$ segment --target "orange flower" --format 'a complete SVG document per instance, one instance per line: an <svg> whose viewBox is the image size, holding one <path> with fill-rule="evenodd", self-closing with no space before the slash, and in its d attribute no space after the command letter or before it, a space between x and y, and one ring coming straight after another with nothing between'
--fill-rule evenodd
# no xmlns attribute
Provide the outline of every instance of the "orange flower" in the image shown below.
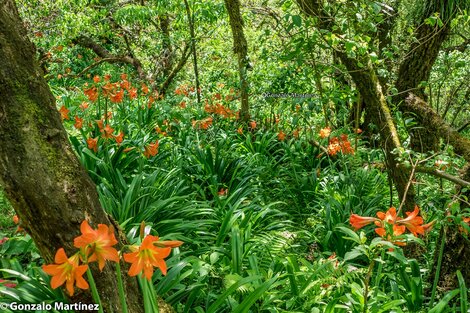
<svg viewBox="0 0 470 313"><path fill-rule="evenodd" d="M328 152L328 154L332 156L336 155L340 150L341 152L341 147L339 143L339 141L337 137L334 137L330 139L329 144L327 148Z"/></svg>
<svg viewBox="0 0 470 313"><path fill-rule="evenodd" d="M115 262L119 262L119 258L117 250L111 246L118 243L115 237L113 230L104 224L98 224L98 230L93 230L85 219L81 224L80 228L82 235L74 239L74 246L81 249L82 253L86 256L88 262L98 261L100 271L104 268L105 260L110 260Z"/></svg>
<svg viewBox="0 0 470 313"><path fill-rule="evenodd" d="M142 83L141 88L143 94L145 95L149 93L149 89L148 86L144 83Z"/></svg>
<svg viewBox="0 0 470 313"><path fill-rule="evenodd" d="M407 218L397 220L396 224L402 225L407 228L410 232L414 234L414 236L418 236L418 234L424 234L424 229L422 225L423 223L423 218L419 216L418 217L419 211L419 207L415 205L415 208L413 212L406 212Z"/></svg>
<svg viewBox="0 0 470 313"><path fill-rule="evenodd" d="M237 129L237 133L241 135L243 134L243 126L241 126Z"/></svg>
<svg viewBox="0 0 470 313"><path fill-rule="evenodd" d="M188 107L186 105L186 102L185 101L181 101L179 105L179 107L184 109L184 108Z"/></svg>
<svg viewBox="0 0 470 313"><path fill-rule="evenodd" d="M223 189L225 188L221 188L218 192L218 195L221 196L225 196L228 194L228 190L227 188Z"/></svg>
<svg viewBox="0 0 470 313"><path fill-rule="evenodd" d="M388 211L386 213L382 212L377 212L377 215L381 220L390 224L394 224L397 219L396 207L390 207Z"/></svg>
<svg viewBox="0 0 470 313"><path fill-rule="evenodd" d="M378 218L370 217L363 217L356 214L352 214L349 221L352 227L356 230L358 230L363 227L369 224L380 220L376 219Z"/></svg>
<svg viewBox="0 0 470 313"><path fill-rule="evenodd" d="M75 254L75 255L68 258L63 248L60 248L57 252L55 256L55 264L43 265L42 268L46 273L52 276L51 282L51 286L54 290L65 283L66 283L66 288L70 296L73 296L74 292L74 285L76 284L77 287L83 289L88 289L89 285L82 276L88 269L88 265L79 265L79 254Z"/></svg>
<svg viewBox="0 0 470 313"><path fill-rule="evenodd" d="M96 138L88 138L87 140L87 144L89 149L94 151L96 153L98 150L98 144L97 146L98 141L98 137Z"/></svg>
<svg viewBox="0 0 470 313"><path fill-rule="evenodd" d="M111 77L111 75L109 74L105 74L104 77L105 82L106 81L110 81Z"/></svg>
<svg viewBox="0 0 470 313"><path fill-rule="evenodd" d="M98 89L95 87L91 87L93 88L85 89L84 92L85 94L90 101L95 102L98 98Z"/></svg>
<svg viewBox="0 0 470 313"><path fill-rule="evenodd" d="M69 115L68 117L69 110L64 106L62 106L59 110L59 111L61 115L62 120L67 119L65 120L69 120Z"/></svg>
<svg viewBox="0 0 470 313"><path fill-rule="evenodd" d="M131 85L129 81L125 80L123 80L122 82L121 80L120 86L122 89L129 90L129 89Z"/></svg>
<svg viewBox="0 0 470 313"><path fill-rule="evenodd" d="M279 141L284 141L286 136L286 134L281 130L278 134L277 136Z"/></svg>
<svg viewBox="0 0 470 313"><path fill-rule="evenodd" d="M252 130L256 129L257 125L256 121L251 121L250 120L249 125Z"/></svg>
<svg viewBox="0 0 470 313"><path fill-rule="evenodd" d="M320 130L320 136L321 138L325 138L329 137L329 136L331 133L331 128L329 127L327 127Z"/></svg>
<svg viewBox="0 0 470 313"><path fill-rule="evenodd" d="M133 99L137 97L137 88L131 88L128 90L129 96L130 97L128 98Z"/></svg>
<svg viewBox="0 0 470 313"><path fill-rule="evenodd" d="M114 130L108 123L104 128L100 130L102 134L102 137L107 139L112 138L113 138L113 134Z"/></svg>
<svg viewBox="0 0 470 313"><path fill-rule="evenodd" d="M79 116L75 116L75 120L74 127L77 129L82 129L83 125L83 119L78 117Z"/></svg>
<svg viewBox="0 0 470 313"><path fill-rule="evenodd" d="M127 80L127 74L123 73L120 75L121 80Z"/></svg>
<svg viewBox="0 0 470 313"><path fill-rule="evenodd" d="M19 219L18 215L14 215L12 219L13 219L14 224L18 225L19 223Z"/></svg>
<svg viewBox="0 0 470 313"><path fill-rule="evenodd" d="M89 107L89 104L88 103L84 101L84 102L81 103L79 107L81 107L79 108L83 111Z"/></svg>
<svg viewBox="0 0 470 313"><path fill-rule="evenodd" d="M146 158L150 158L152 156L156 156L154 155L158 154L159 146L159 141L157 140L156 139L155 143L151 143L145 147L144 155Z"/></svg>
<svg viewBox="0 0 470 313"><path fill-rule="evenodd" d="M95 83L99 83L100 81L100 76L96 75L93 77L94 84Z"/></svg>
<svg viewBox="0 0 470 313"><path fill-rule="evenodd" d="M124 90L122 89L121 88L118 92L110 94L110 101L113 103L121 103L123 99L124 94Z"/></svg>
<svg viewBox="0 0 470 313"><path fill-rule="evenodd" d="M122 130L119 134L120 135L114 136L114 137L116 141L116 142L119 146L122 142L124 137L124 134Z"/></svg>
<svg viewBox="0 0 470 313"><path fill-rule="evenodd" d="M124 259L125 261L132 264L128 272L129 276L135 276L141 273L150 281L153 274L154 267L158 267L162 272L166 276L167 268L164 258L168 257L171 251L171 247L160 248L155 246L155 243L158 243L159 237L147 235L140 246L131 247L132 253L124 253Z"/></svg>

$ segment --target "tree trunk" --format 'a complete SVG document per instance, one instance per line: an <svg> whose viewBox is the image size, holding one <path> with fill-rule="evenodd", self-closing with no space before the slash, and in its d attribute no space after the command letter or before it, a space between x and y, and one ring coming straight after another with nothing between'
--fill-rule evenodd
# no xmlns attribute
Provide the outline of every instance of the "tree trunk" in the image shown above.
<svg viewBox="0 0 470 313"><path fill-rule="evenodd" d="M197 103L199 104L201 103L200 88L199 75L197 59L196 42L194 26L194 18L191 12L189 4L187 0L184 0L190 31L191 39L191 46L193 57L193 65L195 77L195 83L197 99Z"/></svg>
<svg viewBox="0 0 470 313"><path fill-rule="evenodd" d="M57 248L64 247L68 254L76 250L73 246L73 238L80 234L79 224L86 219L95 227L99 223L111 225L111 221L101 207L95 186L85 170L80 164L69 143L52 95L36 61L34 46L26 37L26 33L13 0L0 0L0 182L19 217L23 227L31 236L46 262L52 262ZM105 312L122 312L118 295L115 269L115 265L107 264L101 273L95 270L94 274ZM135 280L125 276L125 285L129 312L143 312L141 296ZM81 292L71 299L74 302L92 303L90 292Z"/></svg>
<svg viewBox="0 0 470 313"><path fill-rule="evenodd" d="M425 23L426 19L436 12L441 12L442 0L431 0L428 9L424 12L414 36L417 40L411 44L408 50L405 54L405 58L399 67L397 80L395 84L399 94L393 98L394 103L398 104L399 108L404 113L405 117L414 117L419 127L410 130L411 143L411 147L415 150L420 152L439 151L439 138L432 129L427 128L425 123L419 115L410 115L402 105L407 96L411 92L418 96L426 101L427 97L424 91L424 87L420 86L421 82L429 81L431 71L444 41L448 38L450 31L450 23L456 11L451 12L447 15L447 19L443 21L444 25L440 28L438 25L432 26Z"/></svg>
<svg viewBox="0 0 470 313"><path fill-rule="evenodd" d="M240 81L240 90L241 102L240 119L243 121L248 121L250 115L249 113L248 90L247 69L249 65L247 54L248 46L243 30L243 21L240 10L240 0L225 0L225 5L229 15L234 44L234 51L238 59L238 66Z"/></svg>

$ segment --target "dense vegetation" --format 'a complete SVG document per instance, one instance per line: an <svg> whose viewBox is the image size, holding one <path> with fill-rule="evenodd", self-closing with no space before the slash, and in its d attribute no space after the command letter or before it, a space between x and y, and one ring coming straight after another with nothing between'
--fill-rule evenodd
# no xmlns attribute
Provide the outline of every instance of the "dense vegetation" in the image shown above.
<svg viewBox="0 0 470 313"><path fill-rule="evenodd" d="M288 1L243 1L240 10L244 25L240 34L233 11L239 1L116 1L112 0L72 1L16 1L30 39L37 46L37 56L76 154L96 185L102 207L117 222L131 243L140 242L144 233L183 243L166 259L167 273L156 270L151 278L156 294L178 312L468 312L469 252L470 219L468 204L469 121L470 21L468 0L452 1ZM15 213L4 194L0 192L0 302L33 303L71 301L64 289L51 289L51 277L40 268L45 263L20 220L13 222ZM412 56L424 46L426 50L418 57ZM433 113L411 110L424 107ZM249 48L243 53L243 39Z"/></svg>

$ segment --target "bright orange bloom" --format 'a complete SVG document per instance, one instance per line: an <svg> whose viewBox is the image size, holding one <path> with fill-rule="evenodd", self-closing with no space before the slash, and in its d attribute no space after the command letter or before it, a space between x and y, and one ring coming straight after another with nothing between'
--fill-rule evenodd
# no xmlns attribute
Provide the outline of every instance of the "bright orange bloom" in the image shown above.
<svg viewBox="0 0 470 313"><path fill-rule="evenodd" d="M64 106L62 106L59 110L59 111L61 115L62 120L67 119L65 120L69 120L69 115L68 117L69 110Z"/></svg>
<svg viewBox="0 0 470 313"><path fill-rule="evenodd" d="M223 189L225 188L221 188L218 192L218 195L221 196L225 196L228 194L228 190L227 188Z"/></svg>
<svg viewBox="0 0 470 313"><path fill-rule="evenodd" d="M203 129L207 129L211 126L213 122L213 118L211 117L209 117L201 121L201 128Z"/></svg>
<svg viewBox="0 0 470 313"><path fill-rule="evenodd" d="M98 144L97 146L98 141L98 137L96 138L88 138L87 140L87 144L89 149L94 151L96 153L98 150Z"/></svg>
<svg viewBox="0 0 470 313"><path fill-rule="evenodd" d="M96 75L93 77L94 84L95 83L99 83L100 81L100 76Z"/></svg>
<svg viewBox="0 0 470 313"><path fill-rule="evenodd" d="M104 128L100 130L102 134L102 137L107 139L112 138L113 138L113 134L114 130L108 123Z"/></svg>
<svg viewBox="0 0 470 313"><path fill-rule="evenodd" d="M84 88L84 92L87 97L90 101L95 102L98 98L98 89L95 87L91 87L93 88L85 89Z"/></svg>
<svg viewBox="0 0 470 313"><path fill-rule="evenodd" d="M378 219L373 217L363 217L356 214L352 214L349 221L352 227L356 230L358 230L363 227L371 223L378 221Z"/></svg>
<svg viewBox="0 0 470 313"><path fill-rule="evenodd" d="M241 126L237 129L237 133L241 135L243 134L243 126Z"/></svg>
<svg viewBox="0 0 470 313"><path fill-rule="evenodd" d="M131 86L130 82L126 80L122 80L124 81L121 81L120 86L122 89L129 90L129 89Z"/></svg>
<svg viewBox="0 0 470 313"><path fill-rule="evenodd" d="M249 125L252 130L256 129L257 125L256 121L251 121L250 120Z"/></svg>
<svg viewBox="0 0 470 313"><path fill-rule="evenodd" d="M329 137L329 136L331 133L331 128L329 127L327 127L320 130L320 136L321 138L325 138Z"/></svg>
<svg viewBox="0 0 470 313"><path fill-rule="evenodd" d="M19 223L19 219L18 215L14 215L12 219L13 219L14 224L18 225Z"/></svg>
<svg viewBox="0 0 470 313"><path fill-rule="evenodd" d="M157 140L156 139L155 143L151 143L145 147L144 156L147 158L149 158L158 154L159 146L159 141Z"/></svg>
<svg viewBox="0 0 470 313"><path fill-rule="evenodd" d="M81 107L79 108L83 111L89 107L89 104L88 103L84 101L84 102L81 103L79 107Z"/></svg>
<svg viewBox="0 0 470 313"><path fill-rule="evenodd" d="M377 212L377 215L381 220L390 224L394 224L397 219L396 207L390 207L388 211L386 213L382 212Z"/></svg>
<svg viewBox="0 0 470 313"><path fill-rule="evenodd" d="M112 83L108 82L103 86L101 88L104 96L107 96L116 92L117 86L117 84L116 83Z"/></svg>
<svg viewBox="0 0 470 313"><path fill-rule="evenodd" d="M286 134L281 130L278 134L277 136L279 141L284 141L286 136Z"/></svg>
<svg viewBox="0 0 470 313"><path fill-rule="evenodd" d="M82 129L83 125L83 119L78 117L79 116L75 116L75 120L74 127L77 129Z"/></svg>
<svg viewBox="0 0 470 313"><path fill-rule="evenodd" d="M81 224L80 228L82 235L74 239L74 246L81 249L82 253L86 256L88 262L98 261L99 268L101 271L104 267L106 260L110 260L115 262L119 262L119 258L117 250L111 246L118 243L115 237L113 229L104 224L98 224L98 230L93 230L85 219Z"/></svg>
<svg viewBox="0 0 470 313"><path fill-rule="evenodd" d="M120 75L121 80L127 80L127 74L123 73Z"/></svg>
<svg viewBox="0 0 470 313"><path fill-rule="evenodd" d="M334 137L330 139L329 144L327 148L328 152L328 154L332 156L336 155L340 150L341 152L341 146L337 137Z"/></svg>
<svg viewBox="0 0 470 313"><path fill-rule="evenodd" d="M124 132L122 131L116 136L114 136L115 139L117 144L120 145L122 143L124 136Z"/></svg>
<svg viewBox="0 0 470 313"><path fill-rule="evenodd" d="M185 101L181 101L179 105L179 107L184 109L184 108L188 107L187 106Z"/></svg>
<svg viewBox="0 0 470 313"><path fill-rule="evenodd" d="M397 224L405 226L410 232L414 234L414 236L418 236L418 234L424 234L424 229L422 225L423 223L423 218L419 216L418 217L419 211L419 207L415 205L415 208L413 212L406 212L407 218L397 220Z"/></svg>
<svg viewBox="0 0 470 313"><path fill-rule="evenodd" d="M123 257L125 261L132 264L128 272L129 276L135 276L141 273L150 281L153 275L154 267L158 267L162 272L166 276L167 268L164 258L168 257L171 251L171 247L160 248L155 246L155 243L158 243L159 237L147 235L140 246L131 247L132 253L125 253Z"/></svg>
<svg viewBox="0 0 470 313"><path fill-rule="evenodd" d="M54 290L65 283L66 283L66 288L70 296L73 296L74 292L74 285L76 284L77 287L83 289L87 289L90 287L86 281L82 276L88 269L88 265L79 265L79 254L75 254L75 255L68 258L63 248L60 248L57 252L55 256L55 264L43 265L42 268L49 275L53 276L51 280L51 286Z"/></svg>
<svg viewBox="0 0 470 313"><path fill-rule="evenodd" d="M105 82L106 81L110 81L111 79L111 75L109 74L105 74L104 77Z"/></svg>
<svg viewBox="0 0 470 313"><path fill-rule="evenodd" d="M141 89L143 94L145 95L149 93L149 89L147 85L144 83L142 83Z"/></svg>
<svg viewBox="0 0 470 313"><path fill-rule="evenodd" d="M128 89L129 97L131 99L133 99L137 97L137 88L133 87L133 88Z"/></svg>
<svg viewBox="0 0 470 313"><path fill-rule="evenodd" d="M124 90L122 89L121 88L118 92L110 94L110 101L113 103L121 103L123 99L124 94Z"/></svg>

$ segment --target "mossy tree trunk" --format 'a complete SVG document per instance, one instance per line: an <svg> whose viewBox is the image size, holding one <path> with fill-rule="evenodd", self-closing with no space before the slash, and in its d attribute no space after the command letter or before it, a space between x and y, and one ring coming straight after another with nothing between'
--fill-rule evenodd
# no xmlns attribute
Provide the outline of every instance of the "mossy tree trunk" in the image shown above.
<svg viewBox="0 0 470 313"><path fill-rule="evenodd" d="M427 7L422 16L414 33L415 40L404 54L404 58L400 65L398 71L397 79L395 84L399 94L393 98L393 100L406 117L414 117L419 127L409 130L411 139L411 147L416 151L422 152L439 151L439 139L434 130L427 127L427 122L418 115L411 115L402 104L410 92L425 100L428 100L421 82L428 82L432 68L437 58L443 43L449 36L451 27L450 24L458 9L454 8L446 11L446 4L443 5L442 0L432 0L427 3ZM425 20L430 17L436 12L441 13L440 16L443 20L443 25L429 25Z"/></svg>
<svg viewBox="0 0 470 313"><path fill-rule="evenodd" d="M240 80L240 94L241 100L240 119L243 121L248 121L250 115L249 113L248 90L247 70L249 66L248 57L247 55L248 47L247 41L244 34L243 27L243 21L240 9L240 0L225 0L225 6L228 11L233 38L234 53L237 55L238 61L238 68Z"/></svg>
<svg viewBox="0 0 470 313"><path fill-rule="evenodd" d="M95 227L99 223L108 224L112 223L101 207L95 186L85 170L80 164L69 143L58 112L55 106L55 100L49 89L37 62L33 44L29 41L13 0L0 0L0 182L20 219L21 225L31 236L46 262L52 262L57 248L64 247L69 256L75 249L73 245L73 238L80 234L79 224L86 219ZM115 269L114 265L107 264L102 272L94 271L98 289L106 312L122 312L118 295ZM135 280L125 277L126 281L125 285L128 304L130 312L143 312L141 297ZM79 292L70 300L77 302L93 303L89 292Z"/></svg>

